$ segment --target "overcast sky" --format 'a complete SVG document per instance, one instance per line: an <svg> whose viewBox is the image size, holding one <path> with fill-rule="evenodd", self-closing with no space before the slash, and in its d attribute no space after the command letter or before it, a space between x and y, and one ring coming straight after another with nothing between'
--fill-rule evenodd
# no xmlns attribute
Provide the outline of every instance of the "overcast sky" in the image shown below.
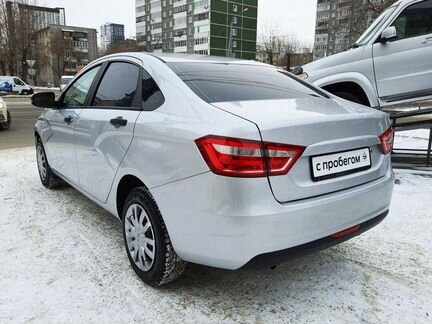
<svg viewBox="0 0 432 324"><path fill-rule="evenodd" d="M99 31L101 25L106 22L110 22L124 24L126 29L126 37L135 36L135 0L39 0L38 3L52 7L64 7L66 11L66 21L67 25L95 28ZM258 0L259 5L258 12L258 18L259 32L271 28L277 28L280 33L285 34L295 35L303 41L311 45L313 44L316 9L317 0Z"/></svg>

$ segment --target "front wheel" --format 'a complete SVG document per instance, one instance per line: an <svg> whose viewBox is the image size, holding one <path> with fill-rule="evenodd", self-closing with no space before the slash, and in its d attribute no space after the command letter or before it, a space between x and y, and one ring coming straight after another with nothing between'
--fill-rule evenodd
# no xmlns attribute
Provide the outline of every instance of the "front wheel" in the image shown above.
<svg viewBox="0 0 432 324"><path fill-rule="evenodd" d="M157 287L170 283L180 277L184 271L186 263L178 257L173 248L165 225L156 203L148 190L144 186L131 191L126 200L124 207L122 216L123 226L123 234L127 255L132 267L137 274L143 281L152 286Z"/></svg>
<svg viewBox="0 0 432 324"><path fill-rule="evenodd" d="M0 123L0 129L2 130L6 130L10 129L12 121L11 116L9 111L7 111L7 121Z"/></svg>
<svg viewBox="0 0 432 324"><path fill-rule="evenodd" d="M46 187L50 189L60 186L62 182L53 172L49 165L43 145L39 137L36 141L36 151L37 165L41 182Z"/></svg>

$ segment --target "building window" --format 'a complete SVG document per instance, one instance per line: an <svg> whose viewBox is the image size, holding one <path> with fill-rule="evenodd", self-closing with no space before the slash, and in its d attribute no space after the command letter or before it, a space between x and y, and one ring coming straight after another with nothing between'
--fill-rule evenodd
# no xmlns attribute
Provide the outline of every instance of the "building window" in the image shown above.
<svg viewBox="0 0 432 324"><path fill-rule="evenodd" d="M233 5L233 12L237 12L238 10L238 6L237 5Z"/></svg>
<svg viewBox="0 0 432 324"><path fill-rule="evenodd" d="M232 41L232 46L233 48L237 48L237 41L235 40Z"/></svg>
<svg viewBox="0 0 432 324"><path fill-rule="evenodd" d="M236 15L235 17L234 15L232 22L233 24L237 24L238 22Z"/></svg>
<svg viewBox="0 0 432 324"><path fill-rule="evenodd" d="M232 29L232 36L237 36L237 29Z"/></svg>

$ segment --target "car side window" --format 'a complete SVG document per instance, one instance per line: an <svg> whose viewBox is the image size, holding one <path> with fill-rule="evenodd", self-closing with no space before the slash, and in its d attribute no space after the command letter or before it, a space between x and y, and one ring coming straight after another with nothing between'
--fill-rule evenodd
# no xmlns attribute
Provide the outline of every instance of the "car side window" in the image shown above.
<svg viewBox="0 0 432 324"><path fill-rule="evenodd" d="M149 111L155 110L163 104L165 100L163 95L160 89L152 77L148 73L147 71L143 70L142 90L143 108L144 110Z"/></svg>
<svg viewBox="0 0 432 324"><path fill-rule="evenodd" d="M428 0L410 6L405 9L394 22L392 26L396 27L398 38L398 40L414 37L416 37L432 33L432 0Z"/></svg>
<svg viewBox="0 0 432 324"><path fill-rule="evenodd" d="M100 66L98 66L86 72L77 80L76 80L66 92L64 96L63 103L63 107L80 107L84 106L90 88L100 69Z"/></svg>
<svg viewBox="0 0 432 324"><path fill-rule="evenodd" d="M115 107L129 108L134 107L134 100L137 94L138 84L140 72L140 68L134 64L122 62L112 62L109 66L103 77L101 82L97 90L92 106Z"/></svg>
<svg viewBox="0 0 432 324"><path fill-rule="evenodd" d="M24 86L25 85L20 79L16 78L14 78L14 83L17 85Z"/></svg>

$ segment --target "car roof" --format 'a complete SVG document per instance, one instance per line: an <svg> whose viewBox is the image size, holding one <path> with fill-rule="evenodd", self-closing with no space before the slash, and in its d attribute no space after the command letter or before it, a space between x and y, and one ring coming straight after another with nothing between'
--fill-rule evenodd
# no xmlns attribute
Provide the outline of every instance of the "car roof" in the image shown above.
<svg viewBox="0 0 432 324"><path fill-rule="evenodd" d="M251 65L262 66L266 66L271 67L271 65L251 60L244 60L236 58L232 58L216 56L202 55L189 54L175 53L165 53L143 52L131 52L129 53L122 53L114 54L101 58L102 60L106 58L122 56L130 56L142 59L149 56L154 57L165 63L210 63L233 64Z"/></svg>
<svg viewBox="0 0 432 324"><path fill-rule="evenodd" d="M200 55L190 54L168 53L151 53L150 55L154 56L166 63L210 63L231 64L265 66L270 66L267 64L251 60L246 60L235 58L224 57L218 56Z"/></svg>

